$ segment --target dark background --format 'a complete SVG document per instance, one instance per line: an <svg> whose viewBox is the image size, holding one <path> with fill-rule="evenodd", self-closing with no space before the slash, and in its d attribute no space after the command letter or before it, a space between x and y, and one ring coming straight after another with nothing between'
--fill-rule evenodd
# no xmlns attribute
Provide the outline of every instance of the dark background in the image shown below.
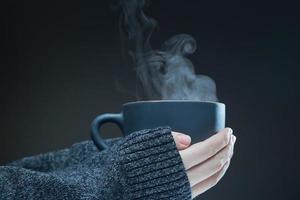
<svg viewBox="0 0 300 200"><path fill-rule="evenodd" d="M209 75L216 81L219 99L227 105L227 125L233 128L237 139L235 154L228 172L218 185L203 195L201 199L299 199L298 189L299 167L296 163L299 159L298 145L300 137L297 125L299 113L296 111L299 100L299 37L300 31L298 6L285 1L279 4L248 1L248 3L221 1L182 1L167 0L153 2L146 12L160 23L159 31L155 33L152 39L153 45L157 47L163 41L175 33L188 33L194 36L198 43L198 50L191 58L198 73ZM122 103L135 100L134 96L124 90L134 91L134 70L122 62L122 49L119 37L117 14L111 11L108 1L65 1L47 0L39 1L30 0L26 1L12 1L8 4L1 6L1 22L0 101L0 165L22 157L67 147L76 142L89 139L89 126L92 119L98 114L106 112L120 112ZM106 138L121 136L119 129L107 124L104 128Z"/></svg>

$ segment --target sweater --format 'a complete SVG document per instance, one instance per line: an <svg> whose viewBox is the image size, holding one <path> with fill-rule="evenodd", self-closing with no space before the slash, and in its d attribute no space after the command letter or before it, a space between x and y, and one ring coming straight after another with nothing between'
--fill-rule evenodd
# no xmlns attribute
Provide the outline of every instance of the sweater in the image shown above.
<svg viewBox="0 0 300 200"><path fill-rule="evenodd" d="M191 199L191 187L180 155L177 149L169 127L160 127L153 129L148 129L134 132L125 137L106 139L106 142L109 148L99 151L92 141L84 141L79 143L73 144L70 148L48 153L24 158L0 167L0 199L64 199L70 199L74 200L81 199L87 200L88 199L111 200L120 199L132 200L141 199L165 199L182 200Z"/></svg>

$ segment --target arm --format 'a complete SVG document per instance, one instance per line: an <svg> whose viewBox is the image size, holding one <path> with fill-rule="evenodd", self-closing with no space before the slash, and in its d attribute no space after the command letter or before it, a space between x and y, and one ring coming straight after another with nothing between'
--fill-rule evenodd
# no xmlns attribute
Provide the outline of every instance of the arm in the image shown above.
<svg viewBox="0 0 300 200"><path fill-rule="evenodd" d="M0 167L0 199L45 199L134 199L138 198L147 199L187 199L194 198L217 184L223 176L228 168L232 156L235 139L231 129L225 129L204 141L190 145L190 138L181 133L171 132L167 127L151 130L145 130L133 133L125 138L107 139L109 149L99 152L92 142L88 141L73 145L70 149L63 150L53 153L23 159L15 162L8 166Z"/></svg>
<svg viewBox="0 0 300 200"><path fill-rule="evenodd" d="M14 162L9 165L0 167L0 199L100 199L134 199L138 198L147 199L191 199L191 190L185 169L169 128L159 128L151 130L144 130L133 133L126 137L111 140L107 140L110 148L100 152L96 148L91 142L85 142L73 145L69 150L65 150L59 151L53 154L46 154L35 157L27 158Z"/></svg>

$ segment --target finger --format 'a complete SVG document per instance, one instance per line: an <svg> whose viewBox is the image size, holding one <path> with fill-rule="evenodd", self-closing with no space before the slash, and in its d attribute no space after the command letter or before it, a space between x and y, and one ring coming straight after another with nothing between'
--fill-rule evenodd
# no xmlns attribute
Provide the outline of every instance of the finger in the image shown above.
<svg viewBox="0 0 300 200"><path fill-rule="evenodd" d="M188 148L179 152L182 158L186 170L187 170L196 165L206 160L214 155L219 151L225 147L230 141L230 140L232 133L232 129L228 128L225 128L220 132L201 142L196 143L192 145Z"/></svg>
<svg viewBox="0 0 300 200"><path fill-rule="evenodd" d="M234 148L236 140L236 136L234 134L233 136L233 144L234 144L232 148L232 153L230 159L231 159L234 153Z"/></svg>
<svg viewBox="0 0 300 200"><path fill-rule="evenodd" d="M172 135L176 144L177 149L180 150L186 149L191 143L191 137L188 135L181 133L177 132L173 132L172 130Z"/></svg>
<svg viewBox="0 0 300 200"><path fill-rule="evenodd" d="M228 161L232 157L233 151L234 140L234 136L232 134L230 143L224 148L215 155L204 162L203 163L193 167L188 170L187 173L190 183L191 186L193 186L200 182L204 181L206 179L221 170Z"/></svg>
<svg viewBox="0 0 300 200"><path fill-rule="evenodd" d="M209 189L216 185L224 175L226 172L230 164L230 159L223 167L222 169L215 174L210 177L207 179L199 183L192 187L192 199L205 192Z"/></svg>

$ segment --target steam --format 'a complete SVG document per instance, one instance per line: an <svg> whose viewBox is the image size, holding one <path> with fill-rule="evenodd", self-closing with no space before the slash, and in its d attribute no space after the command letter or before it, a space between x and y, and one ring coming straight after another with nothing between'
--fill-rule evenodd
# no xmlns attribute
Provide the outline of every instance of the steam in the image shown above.
<svg viewBox="0 0 300 200"><path fill-rule="evenodd" d="M195 39L191 36L187 34L178 34L165 41L158 50L152 50L150 43L150 39L152 32L156 29L157 22L153 19L145 15L143 8L147 1L143 0L118 0L121 15L120 18L120 23L128 39L129 53L131 56L136 69L138 83L137 94L139 99L143 98L152 100L156 100L160 99L165 100L188 100L211 101L217 101L215 82L208 76L195 74L193 63L186 57L189 55L194 53L197 47Z"/></svg>

